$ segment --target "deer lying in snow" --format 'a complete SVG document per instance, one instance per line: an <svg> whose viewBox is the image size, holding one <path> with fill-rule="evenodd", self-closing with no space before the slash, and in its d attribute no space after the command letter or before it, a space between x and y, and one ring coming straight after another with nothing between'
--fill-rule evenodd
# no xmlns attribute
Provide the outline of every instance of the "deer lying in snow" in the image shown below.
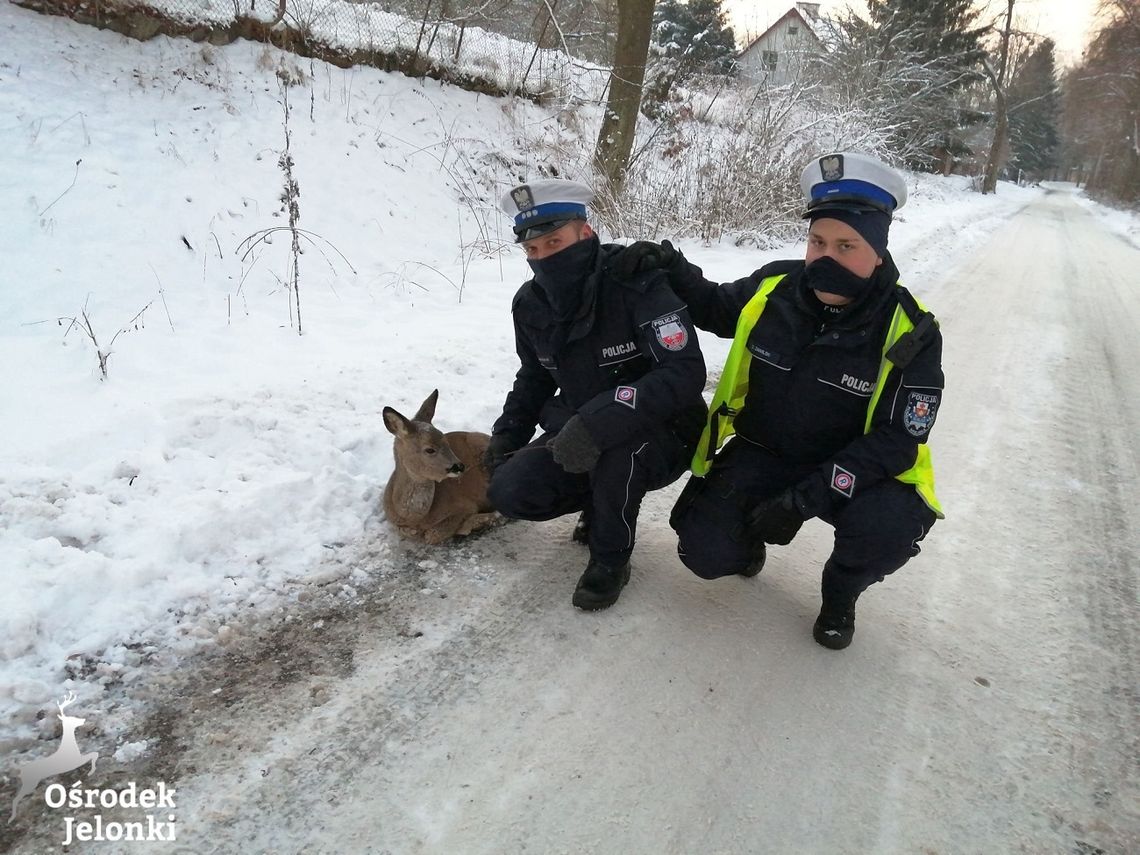
<svg viewBox="0 0 1140 855"><path fill-rule="evenodd" d="M410 420L390 407L383 407L383 421L394 437L395 468L384 492L383 504L387 517L403 535L422 539L430 544L437 544L456 535L466 535L489 526L502 519L492 508L487 498L488 475L480 460L490 440L487 434L475 432L450 432L445 435L432 425L439 393L435 389Z"/></svg>

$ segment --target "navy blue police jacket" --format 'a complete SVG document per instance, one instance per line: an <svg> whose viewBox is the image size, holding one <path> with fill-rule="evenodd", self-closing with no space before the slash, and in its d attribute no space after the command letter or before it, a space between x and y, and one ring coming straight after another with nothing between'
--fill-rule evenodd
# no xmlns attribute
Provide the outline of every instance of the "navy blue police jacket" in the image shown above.
<svg viewBox="0 0 1140 855"><path fill-rule="evenodd" d="M594 268L582 290L587 297L570 324L559 324L541 288L532 279L523 284L512 301L512 316L520 367L492 433L507 435L516 449L528 443L538 425L544 432L557 433L574 414L580 415L594 443L603 451L632 439L668 430L690 446L695 445L708 411L702 396L706 375L704 359L687 308L670 287L663 271L651 271L620 280L609 271L607 261L621 246L600 245Z"/></svg>
<svg viewBox="0 0 1140 855"><path fill-rule="evenodd" d="M733 425L738 436L795 463L812 464L819 468L799 490L811 513L823 512L841 493L846 499L874 484L908 470L915 462L919 443L925 443L940 404L945 379L941 365L942 338L936 324L922 340L923 344L904 369L889 372L872 419L870 432L865 433L866 418L881 364L883 343L899 300L898 270L888 253L873 275L867 291L837 314L827 312L804 282L805 261L774 261L744 278L720 286L705 279L700 267L684 261L670 270L670 285L687 303L696 325L721 337L733 338L740 314L766 277L786 274L771 294L746 343L750 354L749 391ZM833 487L838 467L853 476L854 489Z"/></svg>

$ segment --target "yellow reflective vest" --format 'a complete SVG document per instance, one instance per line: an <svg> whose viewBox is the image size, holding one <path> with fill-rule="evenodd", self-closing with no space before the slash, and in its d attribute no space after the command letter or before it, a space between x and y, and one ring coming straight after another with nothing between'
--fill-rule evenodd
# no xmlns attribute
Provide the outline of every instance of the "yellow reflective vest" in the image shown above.
<svg viewBox="0 0 1140 855"><path fill-rule="evenodd" d="M766 277L740 314L729 353L709 409L709 420L701 436L690 468L697 477L706 475L717 452L734 432L733 421L743 407L748 392L751 355L746 345L750 334L766 305L768 296L787 274ZM882 347L882 356L875 389L868 407L864 429L865 434L871 432L872 418L889 372L895 367L888 356L888 351L904 335L914 329L914 323L900 304L895 311ZM944 515L934 490L934 473L930 450L926 444L919 444L915 465L894 477L901 482L913 485L926 504L941 519Z"/></svg>

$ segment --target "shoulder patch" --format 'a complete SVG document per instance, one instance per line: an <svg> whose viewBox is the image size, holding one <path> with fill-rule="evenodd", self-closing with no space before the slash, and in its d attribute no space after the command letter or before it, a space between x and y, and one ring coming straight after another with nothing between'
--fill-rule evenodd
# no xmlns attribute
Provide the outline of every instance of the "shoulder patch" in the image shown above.
<svg viewBox="0 0 1140 855"><path fill-rule="evenodd" d="M680 316L676 312L651 321L651 325L658 343L667 350L676 352L682 350L687 346L689 337L688 332L680 320Z"/></svg>
<svg viewBox="0 0 1140 855"><path fill-rule="evenodd" d="M903 418L904 427L912 436L921 437L928 433L935 419L938 403L938 396L920 392L910 392Z"/></svg>

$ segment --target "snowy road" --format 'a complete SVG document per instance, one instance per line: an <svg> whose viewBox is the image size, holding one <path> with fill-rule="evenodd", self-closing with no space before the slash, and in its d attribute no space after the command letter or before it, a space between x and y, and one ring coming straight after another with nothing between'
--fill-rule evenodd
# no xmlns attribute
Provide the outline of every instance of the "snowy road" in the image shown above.
<svg viewBox="0 0 1140 855"><path fill-rule="evenodd" d="M170 705L168 778L178 783L178 844L148 844L147 851L386 853L993 853L1140 852L1140 806L1136 579L1140 538L1133 497L1140 470L1136 442L1140 418L1139 251L1107 233L1066 194L1055 192L1021 211L983 250L963 259L930 300L944 327L948 392L933 443L947 519L934 528L921 557L861 601L855 644L840 654L814 645L810 633L830 528L810 522L792 547L774 549L760 578L701 582L679 565L665 518L679 484L646 502L631 585L613 610L583 615L568 603L586 554L569 542L569 521L510 525L447 552L414 550L399 558L410 571L390 580L366 609L284 629L249 658L196 677L197 691ZM356 559L367 565L385 547L365 544Z"/></svg>

